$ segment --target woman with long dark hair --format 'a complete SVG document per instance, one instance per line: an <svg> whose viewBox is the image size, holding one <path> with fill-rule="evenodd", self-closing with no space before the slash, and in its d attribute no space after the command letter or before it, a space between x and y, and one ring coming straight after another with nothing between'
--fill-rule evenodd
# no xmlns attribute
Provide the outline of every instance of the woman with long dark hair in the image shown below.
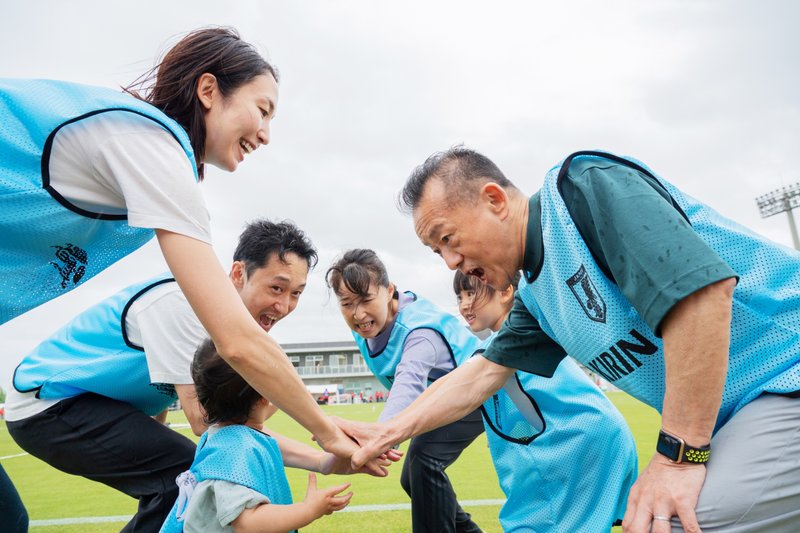
<svg viewBox="0 0 800 533"><path fill-rule="evenodd" d="M169 50L157 67L124 92L51 80L0 80L0 275L0 324L73 289L155 237L172 273L223 357L260 392L314 433L320 445L345 457L356 448L316 406L278 344L267 335L252 318L232 286L211 245L208 213L196 182L204 177L205 163L233 172L248 154L270 141L269 127L278 103L278 72L231 28L205 28L188 34ZM28 518L12 484L0 469L0 523L25 531Z"/></svg>

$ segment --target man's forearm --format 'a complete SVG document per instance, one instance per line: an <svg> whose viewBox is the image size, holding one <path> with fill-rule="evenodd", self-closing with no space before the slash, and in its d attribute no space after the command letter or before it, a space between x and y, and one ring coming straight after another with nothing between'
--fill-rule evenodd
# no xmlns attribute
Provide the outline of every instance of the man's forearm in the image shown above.
<svg viewBox="0 0 800 533"><path fill-rule="evenodd" d="M431 430L459 420L476 409L505 383L514 370L497 364L479 356L469 361L435 382L410 405L387 423L393 439L398 443Z"/></svg>
<svg viewBox="0 0 800 533"><path fill-rule="evenodd" d="M726 279L708 286L694 293L677 304L665 318L662 326L666 371L666 390L662 412L662 426L664 430L681 438L688 444L695 446L705 445L709 442L716 422L726 377L729 354L732 296L735 283L734 279Z"/></svg>

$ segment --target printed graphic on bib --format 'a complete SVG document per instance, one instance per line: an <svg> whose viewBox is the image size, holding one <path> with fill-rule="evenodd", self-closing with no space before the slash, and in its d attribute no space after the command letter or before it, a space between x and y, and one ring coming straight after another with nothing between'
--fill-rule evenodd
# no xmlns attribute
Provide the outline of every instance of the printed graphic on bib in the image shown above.
<svg viewBox="0 0 800 533"><path fill-rule="evenodd" d="M88 257L85 250L71 243L68 243L64 246L55 245L50 247L56 249L55 255L56 261L50 261L50 264L54 266L61 276L61 288L65 290L70 280L73 284L77 285L84 275L88 264Z"/></svg>
<svg viewBox="0 0 800 533"><path fill-rule="evenodd" d="M594 321L604 323L606 322L606 303L593 284L583 264L580 269L566 281L573 294L581 305L588 318Z"/></svg>

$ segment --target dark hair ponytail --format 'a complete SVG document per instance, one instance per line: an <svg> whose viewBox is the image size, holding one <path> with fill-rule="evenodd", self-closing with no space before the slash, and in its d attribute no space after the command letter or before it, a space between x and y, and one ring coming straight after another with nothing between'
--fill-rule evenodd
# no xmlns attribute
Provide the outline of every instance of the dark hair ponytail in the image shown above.
<svg viewBox="0 0 800 533"><path fill-rule="evenodd" d="M165 54L159 64L144 74L123 90L128 93L155 106L177 122L186 130L193 148L200 179L204 176L205 141L206 137L204 109L196 95L198 78L206 72L215 76L221 93L226 96L259 75L271 74L278 81L278 71L265 60L252 45L243 41L234 28L219 27L195 30L184 37Z"/></svg>
<svg viewBox="0 0 800 533"><path fill-rule="evenodd" d="M345 252L328 270L325 277L328 286L338 295L343 283L345 288L354 294L363 297L368 294L370 285L374 283L379 286L388 287L390 283L387 271L383 263L374 251L370 249L354 249Z"/></svg>

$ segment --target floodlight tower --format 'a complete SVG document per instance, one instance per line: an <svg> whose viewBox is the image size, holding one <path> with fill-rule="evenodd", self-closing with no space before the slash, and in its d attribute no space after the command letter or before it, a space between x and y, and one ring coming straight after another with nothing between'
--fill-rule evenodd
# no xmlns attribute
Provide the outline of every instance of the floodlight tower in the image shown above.
<svg viewBox="0 0 800 533"><path fill-rule="evenodd" d="M800 240L792 212L795 207L800 207L800 182L786 186L756 198L761 216L765 218L784 211L787 212L794 248L800 251Z"/></svg>

